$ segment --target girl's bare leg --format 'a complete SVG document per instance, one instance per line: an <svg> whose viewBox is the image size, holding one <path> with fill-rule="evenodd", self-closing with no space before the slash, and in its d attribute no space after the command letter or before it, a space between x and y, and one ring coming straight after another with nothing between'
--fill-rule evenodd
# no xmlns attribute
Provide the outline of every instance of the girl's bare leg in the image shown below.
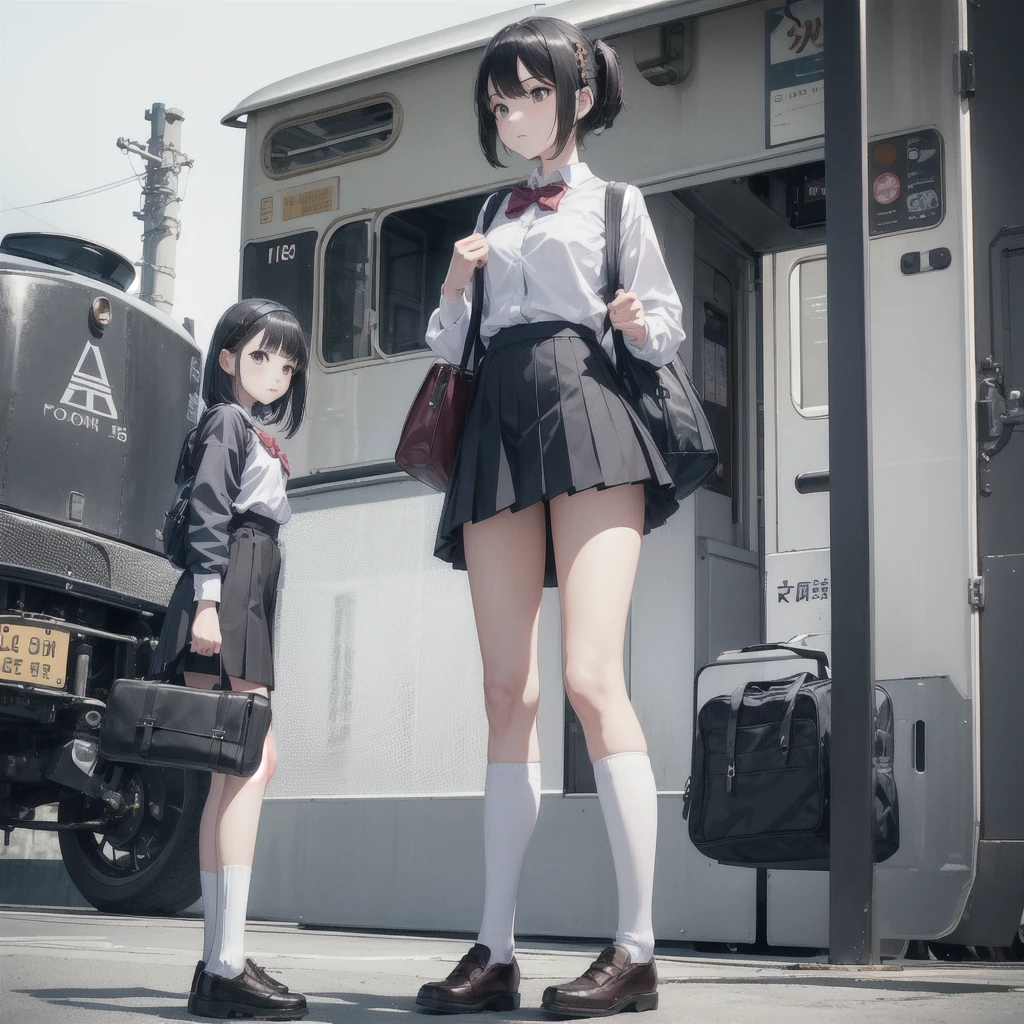
<svg viewBox="0 0 1024 1024"><path fill-rule="evenodd" d="M210 785L201 820L199 835L199 855L204 913L204 940L202 958L204 964L209 963L213 952L220 940L219 933L220 918L218 889L217 826L224 776L218 773L210 773ZM186 685L210 690L220 680L214 675L185 672Z"/></svg>
<svg viewBox="0 0 1024 1024"><path fill-rule="evenodd" d="M584 729L615 864L618 892L619 914L615 943L628 951L634 964L647 963L653 954L652 902L657 826L657 794L643 733L626 691L623 663L625 628L642 538L644 503L643 485L627 485L600 490L594 489L555 498L551 503L552 529L562 608L564 677L568 694Z"/></svg>
<svg viewBox="0 0 1024 1024"><path fill-rule="evenodd" d="M485 892L482 922L478 940L490 951L489 965L509 963L514 953L514 913L523 864L538 815L540 796L540 763L536 721L539 698L537 639L545 560L545 518L542 504L514 513L506 511L480 523L464 525L466 559L483 665L485 707L488 720L488 760L484 804Z"/></svg>
<svg viewBox="0 0 1024 1024"><path fill-rule="evenodd" d="M264 794L275 769L277 759L272 730L268 730L260 766L252 776L244 777L215 774L211 781L211 793L204 811L200 832L201 871L204 855L208 864L212 851L217 877L217 913L211 948L206 953L207 971L228 978L236 977L245 969L244 932L251 869ZM267 694L265 687L231 676L232 690ZM186 673L186 684L212 688L218 677Z"/></svg>
<svg viewBox="0 0 1024 1024"><path fill-rule="evenodd" d="M568 696L582 724L592 762L622 751L646 751L646 742L626 690L623 661L625 630L642 537L644 510L643 485L627 485L600 490L591 489L571 495L563 494L551 500L551 518L562 613L564 676Z"/></svg>

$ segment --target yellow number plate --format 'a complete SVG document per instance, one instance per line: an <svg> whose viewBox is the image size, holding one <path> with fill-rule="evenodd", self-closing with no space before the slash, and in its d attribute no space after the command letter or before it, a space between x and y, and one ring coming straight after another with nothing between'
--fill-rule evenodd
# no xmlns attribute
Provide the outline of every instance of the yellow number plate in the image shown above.
<svg viewBox="0 0 1024 1024"><path fill-rule="evenodd" d="M0 680L57 688L65 688L69 646L69 635L54 629L17 624L0 623Z"/></svg>

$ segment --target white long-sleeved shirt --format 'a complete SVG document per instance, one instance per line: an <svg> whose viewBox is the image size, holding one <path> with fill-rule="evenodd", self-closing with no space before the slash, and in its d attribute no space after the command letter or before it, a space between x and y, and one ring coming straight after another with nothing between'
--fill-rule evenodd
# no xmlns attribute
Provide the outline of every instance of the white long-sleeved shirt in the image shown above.
<svg viewBox="0 0 1024 1024"><path fill-rule="evenodd" d="M536 169L526 184L533 189L560 177L570 185L555 212L531 205L516 220L505 217L506 201L501 205L487 233L489 252L484 275L485 290L480 331L483 344L501 328L549 320L564 320L592 328L614 361L613 333L605 331L605 184L581 162L557 170L544 179ZM671 361L685 337L680 300L669 275L643 197L632 184L625 191L621 220L620 275L623 289L635 292L643 305L647 338L641 348L625 337L631 354L659 366ZM426 341L430 347L449 362L460 363L471 318L472 282L460 299L448 302L443 295L427 326ZM474 230L481 231L483 210Z"/></svg>

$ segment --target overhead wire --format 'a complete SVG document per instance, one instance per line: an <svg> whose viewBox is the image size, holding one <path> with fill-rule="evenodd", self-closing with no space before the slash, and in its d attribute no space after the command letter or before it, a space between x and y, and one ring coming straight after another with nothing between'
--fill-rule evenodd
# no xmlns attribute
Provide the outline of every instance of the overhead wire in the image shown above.
<svg viewBox="0 0 1024 1024"><path fill-rule="evenodd" d="M10 211L22 211L41 206L94 196L113 189L121 187L132 182L136 182L140 180L138 175L134 174L126 178L89 189L63 196L43 201L15 206L3 201Z"/></svg>

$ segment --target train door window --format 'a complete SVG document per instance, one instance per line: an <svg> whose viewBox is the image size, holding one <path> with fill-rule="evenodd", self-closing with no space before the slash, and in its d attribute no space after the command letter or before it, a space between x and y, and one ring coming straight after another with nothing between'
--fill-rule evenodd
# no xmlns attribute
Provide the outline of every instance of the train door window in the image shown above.
<svg viewBox="0 0 1024 1024"><path fill-rule="evenodd" d="M438 304L441 287L448 269L455 241L471 234L485 196L474 196L423 207L403 210L385 216L380 227L380 313L379 346L384 355L396 356L425 349L424 337L429 317Z"/></svg>
<svg viewBox="0 0 1024 1024"><path fill-rule="evenodd" d="M793 268L790 284L790 320L795 329L791 333L793 349L791 356L791 390L793 403L799 412L806 417L827 416L828 406L827 286L826 275L827 262L825 258L803 260Z"/></svg>
<svg viewBox="0 0 1024 1024"><path fill-rule="evenodd" d="M241 298L259 297L276 300L284 305L294 313L308 339L312 328L314 267L317 232L309 231L291 235L248 243L243 250Z"/></svg>
<svg viewBox="0 0 1024 1024"><path fill-rule="evenodd" d="M370 239L370 221L358 221L342 225L331 235L324 249L324 299L321 350L324 361L332 364L367 358L372 355L370 336L368 290Z"/></svg>

